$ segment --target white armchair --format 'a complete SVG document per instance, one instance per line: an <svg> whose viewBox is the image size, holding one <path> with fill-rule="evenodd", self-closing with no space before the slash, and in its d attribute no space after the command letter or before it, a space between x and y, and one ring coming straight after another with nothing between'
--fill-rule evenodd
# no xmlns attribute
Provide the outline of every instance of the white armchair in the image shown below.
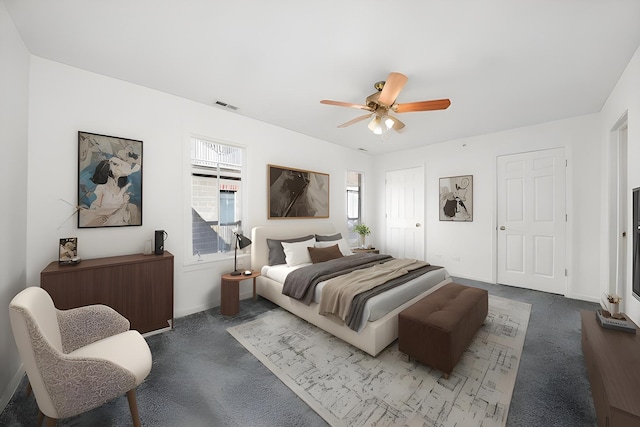
<svg viewBox="0 0 640 427"><path fill-rule="evenodd" d="M10 318L14 337L41 414L47 417L47 425L55 425L57 419L67 418L93 409L114 398L127 394L134 426L140 426L135 393L135 389L149 374L152 362L151 354L148 345L140 333L129 329L129 321L114 310L104 305L93 305L67 310L56 310L49 294L39 287L28 287L13 298L10 304Z"/></svg>

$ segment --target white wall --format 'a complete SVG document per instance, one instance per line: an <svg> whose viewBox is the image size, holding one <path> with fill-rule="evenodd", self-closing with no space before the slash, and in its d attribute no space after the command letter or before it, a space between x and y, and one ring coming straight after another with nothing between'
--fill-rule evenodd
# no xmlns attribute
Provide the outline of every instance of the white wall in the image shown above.
<svg viewBox="0 0 640 427"><path fill-rule="evenodd" d="M21 364L10 327L8 308L11 299L25 287L26 242L27 176L28 77L29 54L5 8L4 2L0 2L0 146L4 160L0 170L0 196L2 203L0 210L0 234L1 238L0 251L0 367L0 410L4 409L21 379Z"/></svg>
<svg viewBox="0 0 640 427"><path fill-rule="evenodd" d="M552 122L438 144L376 157L375 169L381 173L374 184L384 196L384 172L423 165L425 170L426 259L432 263L445 266L452 275L493 283L496 283L496 160L497 156L557 147L565 147L565 155L569 161L567 171L567 209L569 216L567 250L567 264L569 272L566 296L596 301L599 291L599 249L600 236L597 231L600 224L599 199L601 181L600 162L600 120L597 114ZM473 175L474 195L474 222L464 223L440 222L438 218L438 185L440 177L463 175ZM384 197L378 200L377 208L380 213L376 229L384 231ZM378 234L384 248L384 233Z"/></svg>
<svg viewBox="0 0 640 427"><path fill-rule="evenodd" d="M233 269L233 256L221 262L185 266L185 231L190 223L188 173L189 137L192 133L247 146L247 190L244 207L248 213L244 231L248 233L251 227L267 223L267 167L269 163L330 173L330 220L338 230L346 228L346 170L352 168L369 172L372 161L368 155L250 119L222 110L33 56L31 63L31 85L29 131L29 176L27 222L27 283L38 286L40 271L49 263L57 259L57 242L60 237L78 237L79 257L90 258L143 252L143 241L152 238L155 229L165 229L169 234L165 249L175 254L175 313L177 317L220 305L220 275ZM124 137L143 141L143 226L78 230L75 217L65 222L74 209L59 199L75 204L77 181L77 131ZM242 283L241 293L247 297L251 292L251 282Z"/></svg>
<svg viewBox="0 0 640 427"><path fill-rule="evenodd" d="M628 128L627 185L627 212L629 237L627 241L627 285L622 293L621 311L627 313L636 324L640 324L640 302L632 296L632 234L635 230L632 224L632 189L640 186L640 170L638 166L640 159L640 47L634 55L603 108L602 113L602 121L603 125L602 134L603 143L601 152L603 175L603 188L601 200L605 201L609 200L611 189L608 177L611 175L609 158L610 148L613 143L610 132L623 115L627 113ZM614 232L609 225L609 211L607 203L602 203L602 221L601 232L603 244L601 248L601 273L602 291L606 293L609 274L609 236Z"/></svg>

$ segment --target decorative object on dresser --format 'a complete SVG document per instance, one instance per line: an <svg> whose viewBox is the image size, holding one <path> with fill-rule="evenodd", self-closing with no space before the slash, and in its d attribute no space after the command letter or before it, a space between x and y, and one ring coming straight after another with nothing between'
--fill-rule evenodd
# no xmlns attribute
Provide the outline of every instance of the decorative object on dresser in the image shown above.
<svg viewBox="0 0 640 427"><path fill-rule="evenodd" d="M238 276L242 274L237 268L237 252L238 248L243 249L247 247L252 243L250 239L240 233L234 232L234 271L230 274L233 276Z"/></svg>
<svg viewBox="0 0 640 427"><path fill-rule="evenodd" d="M164 253L165 243L168 237L168 233L166 231L162 230L155 230L154 239L155 247L154 251L155 255L161 255Z"/></svg>
<svg viewBox="0 0 640 427"><path fill-rule="evenodd" d="M615 317L611 315L608 311L599 309L596 312L596 317L598 324L604 328L614 329L631 333L636 333L636 325L628 319L622 313L618 313Z"/></svg>
<svg viewBox="0 0 640 427"><path fill-rule="evenodd" d="M78 228L126 226L142 226L142 141L90 133L79 131L78 139Z"/></svg>
<svg viewBox="0 0 640 427"><path fill-rule="evenodd" d="M375 358L281 309L271 310L255 320L227 329L236 339L306 403L332 426L473 426L494 427L505 426L528 325L531 306L525 303L489 295L489 315L447 380L439 372L415 361L407 361L394 342Z"/></svg>
<svg viewBox="0 0 640 427"><path fill-rule="evenodd" d="M55 425L57 419L68 418L86 412L126 393L134 426L141 426L138 413L135 388L142 383L151 370L152 358L149 346L138 331L129 330L129 321L108 306L94 305L67 310L57 310L47 292L37 287L28 287L15 296L8 307L14 337L40 412L37 425L42 425L43 417L47 417L46 426Z"/></svg>
<svg viewBox="0 0 640 427"><path fill-rule="evenodd" d="M592 393L593 400L599 427L640 427L640 334L632 334L617 330L602 327L598 324L597 317L592 311L580 311L582 330L582 348Z"/></svg>
<svg viewBox="0 0 640 427"><path fill-rule="evenodd" d="M131 322L131 328L143 333L165 329L173 326L173 300L174 256L166 250L163 255L150 257L140 254L90 259L86 259L80 264L70 267L52 261L41 273L41 287L49 293L57 309L64 310L99 303L110 306Z"/></svg>
<svg viewBox="0 0 640 427"><path fill-rule="evenodd" d="M440 178L439 183L439 221L450 221L469 222L473 221L473 175L465 175L452 177Z"/></svg>
<svg viewBox="0 0 640 427"><path fill-rule="evenodd" d="M63 238L59 239L59 264L76 264L80 262L80 258L78 257L78 253L77 238L73 237L74 238Z"/></svg>
<svg viewBox="0 0 640 427"><path fill-rule="evenodd" d="M268 219L299 218L329 218L329 174L272 165L268 165Z"/></svg>

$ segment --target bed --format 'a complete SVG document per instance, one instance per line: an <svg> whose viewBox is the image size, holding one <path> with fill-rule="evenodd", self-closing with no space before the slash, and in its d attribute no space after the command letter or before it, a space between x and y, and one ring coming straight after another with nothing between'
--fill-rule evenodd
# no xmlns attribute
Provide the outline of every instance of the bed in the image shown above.
<svg viewBox="0 0 640 427"><path fill-rule="evenodd" d="M357 331L337 322L329 316L319 314L319 304L313 301L308 305L282 293L284 285L281 281L269 277L269 247L266 239L290 239L308 235L329 235L337 233L331 223L317 223L312 226L300 224L256 227L252 229L251 262L252 270L264 273L256 279L256 290L257 294L271 301L284 309L373 356L377 355L398 337L398 313L452 280L444 268L431 271L400 286L393 291L399 294L412 295L398 306L375 320L366 320L365 325L358 327ZM374 312L376 304L384 304L385 297L381 295L373 298L366 303L365 312ZM408 288L416 286L420 289L407 293Z"/></svg>

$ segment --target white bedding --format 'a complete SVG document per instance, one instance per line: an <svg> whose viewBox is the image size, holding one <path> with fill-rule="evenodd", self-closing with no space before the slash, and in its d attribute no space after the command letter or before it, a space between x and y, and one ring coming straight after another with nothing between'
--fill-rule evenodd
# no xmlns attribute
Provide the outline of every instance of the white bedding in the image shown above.
<svg viewBox="0 0 640 427"><path fill-rule="evenodd" d="M368 322L376 321L395 308L407 301L426 291L435 285L449 278L447 271L444 268L428 272L402 285L396 287L369 299L364 307L362 320L358 326L357 331L359 333L363 330ZM267 277L278 283L282 287L287 276L290 272L299 268L312 264L301 264L291 267L284 264L272 266L266 265L262 267L261 272L262 276ZM327 282L321 282L315 287L313 302L318 304L321 297L323 285Z"/></svg>

